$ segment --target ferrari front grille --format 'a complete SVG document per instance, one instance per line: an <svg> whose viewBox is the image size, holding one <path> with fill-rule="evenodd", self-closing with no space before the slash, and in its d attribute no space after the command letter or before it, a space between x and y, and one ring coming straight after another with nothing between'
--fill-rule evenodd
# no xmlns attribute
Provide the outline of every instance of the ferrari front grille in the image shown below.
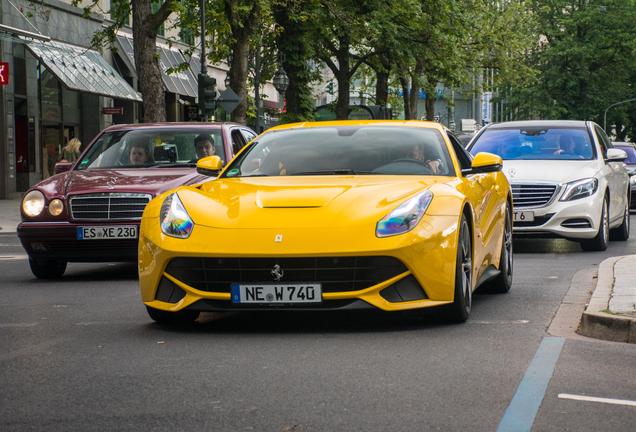
<svg viewBox="0 0 636 432"><path fill-rule="evenodd" d="M152 198L151 194L131 193L99 193L97 194L75 195L70 198L71 217L75 220L140 220L144 211L145 207Z"/></svg>
<svg viewBox="0 0 636 432"><path fill-rule="evenodd" d="M168 263L165 273L196 289L209 292L230 293L232 283L275 283L274 272L282 275L279 283L308 282L322 283L322 293L347 292L365 289L403 273L408 270L401 261L393 257L377 256L363 256L359 257L314 257L292 258L202 258L184 257L174 258Z"/></svg>
<svg viewBox="0 0 636 432"><path fill-rule="evenodd" d="M540 207L547 205L552 199L556 191L557 187L556 185L542 184L513 184L511 185L513 196L513 205L515 209L521 208Z"/></svg>

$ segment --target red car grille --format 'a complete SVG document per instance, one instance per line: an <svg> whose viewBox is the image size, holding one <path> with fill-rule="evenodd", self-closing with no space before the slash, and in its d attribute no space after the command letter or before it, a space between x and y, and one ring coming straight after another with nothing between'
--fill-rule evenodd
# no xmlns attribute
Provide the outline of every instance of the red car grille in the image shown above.
<svg viewBox="0 0 636 432"><path fill-rule="evenodd" d="M70 198L71 215L74 220L140 220L144 211L145 207L152 198L151 194L129 193L106 193L102 194L97 194L77 195Z"/></svg>

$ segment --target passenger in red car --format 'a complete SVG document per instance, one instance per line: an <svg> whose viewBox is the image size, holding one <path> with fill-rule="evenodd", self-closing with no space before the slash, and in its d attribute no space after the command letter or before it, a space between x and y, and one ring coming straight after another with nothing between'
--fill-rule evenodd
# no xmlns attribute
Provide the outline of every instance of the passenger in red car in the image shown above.
<svg viewBox="0 0 636 432"><path fill-rule="evenodd" d="M208 134L201 134L196 137L194 141L195 149L197 157L189 162L196 163L197 160L206 157L211 156L215 154L215 150L214 141L212 137Z"/></svg>
<svg viewBox="0 0 636 432"><path fill-rule="evenodd" d="M148 145L143 142L135 142L131 147L129 157L130 163L133 165L143 165L149 162L150 157L149 156L149 152Z"/></svg>

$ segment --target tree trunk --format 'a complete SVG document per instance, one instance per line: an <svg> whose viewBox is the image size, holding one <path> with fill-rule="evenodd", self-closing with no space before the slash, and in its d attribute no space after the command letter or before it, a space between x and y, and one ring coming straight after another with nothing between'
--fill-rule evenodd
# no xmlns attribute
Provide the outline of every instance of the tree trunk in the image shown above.
<svg viewBox="0 0 636 432"><path fill-rule="evenodd" d="M225 0L225 8L226 16L230 25L235 43L232 49L233 58L231 66L231 73L230 77L232 90L236 93L241 100L241 102L231 114L232 121L242 124L247 124L248 99L247 79L248 77L248 59L250 52L250 45L251 37L255 30L256 26L260 20L260 4L256 2L251 6L251 12L246 18L242 18L238 11L237 6L246 6L235 0Z"/></svg>
<svg viewBox="0 0 636 432"><path fill-rule="evenodd" d="M426 95L425 103L426 113L426 120L429 121L434 121L435 97L434 92L432 95L431 92L427 92Z"/></svg>
<svg viewBox="0 0 636 432"><path fill-rule="evenodd" d="M156 52L156 39L158 28L165 20L165 11L163 7L156 13L152 15L151 0L132 0L133 22L134 52L139 88L143 98L143 121L149 123L166 122L166 108L164 87L158 60L155 56Z"/></svg>
<svg viewBox="0 0 636 432"><path fill-rule="evenodd" d="M281 116L279 123L313 120L314 102L309 78L310 74L307 64L309 56L307 45L307 31L295 21L296 16L290 16L292 10L288 2L274 6L274 15L278 28L282 30L277 39L277 47L286 57L283 67L289 79L289 86L285 93L285 113Z"/></svg>
<svg viewBox="0 0 636 432"><path fill-rule="evenodd" d="M338 120L348 120L350 109L349 105L350 101L350 82L349 78L350 66L350 45L347 38L341 38L340 43L340 47L336 56L338 63L339 69L336 75L338 82L338 98L335 111L337 121Z"/></svg>
<svg viewBox="0 0 636 432"><path fill-rule="evenodd" d="M376 105L386 106L388 102L388 91L389 87L388 84L390 72L390 58L388 54L384 54L379 56L379 60L383 69L376 71Z"/></svg>

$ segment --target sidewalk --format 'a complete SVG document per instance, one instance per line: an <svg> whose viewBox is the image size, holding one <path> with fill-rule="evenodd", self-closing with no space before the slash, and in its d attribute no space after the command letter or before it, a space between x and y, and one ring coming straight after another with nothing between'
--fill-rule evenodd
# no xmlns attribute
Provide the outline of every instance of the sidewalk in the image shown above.
<svg viewBox="0 0 636 432"><path fill-rule="evenodd" d="M20 222L20 210L21 198L17 198L13 199L0 199L0 234L9 233L15 233Z"/></svg>
<svg viewBox="0 0 636 432"><path fill-rule="evenodd" d="M584 336L618 342L636 343L636 255L607 258L599 267L597 285L587 307L582 316L578 333Z"/></svg>

